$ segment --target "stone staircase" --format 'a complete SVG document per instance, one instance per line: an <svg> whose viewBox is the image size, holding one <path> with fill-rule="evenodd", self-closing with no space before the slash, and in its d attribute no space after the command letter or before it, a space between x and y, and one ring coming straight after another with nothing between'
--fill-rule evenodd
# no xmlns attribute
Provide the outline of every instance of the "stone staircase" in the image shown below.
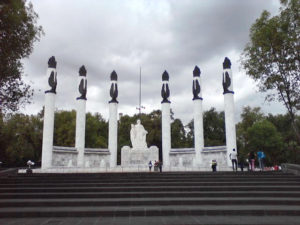
<svg viewBox="0 0 300 225"><path fill-rule="evenodd" d="M207 172L191 172L153 173L114 173L92 174L12 174L0 177L0 224L70 224L75 225L73 220L77 221L77 224L227 224L300 224L300 177L279 172L219 172L215 173Z"/></svg>

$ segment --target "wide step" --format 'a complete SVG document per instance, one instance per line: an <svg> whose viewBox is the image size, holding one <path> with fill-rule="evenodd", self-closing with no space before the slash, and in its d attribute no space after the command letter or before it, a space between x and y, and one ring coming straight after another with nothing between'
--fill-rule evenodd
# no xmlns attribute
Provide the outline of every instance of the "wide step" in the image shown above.
<svg viewBox="0 0 300 225"><path fill-rule="evenodd" d="M249 173L184 173L152 173L108 174L49 174L15 175L0 178L0 219L0 224L10 224L6 221L25 219L24 221L37 219L56 218L60 220L67 220L73 217L88 218L92 221L98 220L99 224L116 224L121 218L125 221L130 218L126 224L136 223L142 219L146 221L156 220L156 224L169 224L165 221L174 221L170 224L206 224L203 222L212 220L210 224L237 224L300 224L300 178L290 174L284 174L279 172ZM238 218L253 218L246 223L242 222L238 223Z"/></svg>

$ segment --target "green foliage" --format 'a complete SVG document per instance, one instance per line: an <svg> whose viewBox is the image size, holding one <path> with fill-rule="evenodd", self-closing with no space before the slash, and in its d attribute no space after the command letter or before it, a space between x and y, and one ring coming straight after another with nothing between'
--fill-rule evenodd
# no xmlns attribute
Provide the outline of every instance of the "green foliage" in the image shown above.
<svg viewBox="0 0 300 225"><path fill-rule="evenodd" d="M38 16L34 11L31 3L27 4L25 0L6 0L0 4L0 65L1 63L0 72L0 111L4 112L9 111L14 111L18 110L19 106L30 101L33 91L31 90L29 85L25 84L22 78L22 74L23 66L20 60L29 56L33 49L33 43L38 40L43 32L41 26L37 26L36 24Z"/></svg>
<svg viewBox="0 0 300 225"><path fill-rule="evenodd" d="M55 116L54 139L54 145L59 146L75 147L76 117L76 110L71 111L59 111L55 112ZM101 114L97 113L93 115L90 113L86 113L86 125L85 146L88 148L107 148L108 144L107 139L108 141L108 122L104 120Z"/></svg>
<svg viewBox="0 0 300 225"><path fill-rule="evenodd" d="M241 116L242 120L237 125L237 138L239 157L246 158L248 153L252 150L256 152L260 149L264 151L267 155L268 164L287 162L294 163L300 163L300 146L297 144L295 134L291 130L290 118L288 114L284 115L271 115L265 116L259 108L244 107ZM21 114L7 114L4 118L3 114L0 114L0 161L2 161L7 165L24 166L28 158L38 163L41 158L43 119L43 111L34 116L29 116ZM151 113L131 116L127 115L120 117L118 128L118 161L120 164L121 148L126 145L131 147L130 136L131 124L135 124L138 118L148 132L147 139L148 146L156 145L159 148L160 160L162 156L161 111L156 110ZM54 145L74 147L75 143L75 133L76 111L59 111L55 112ZM94 114L86 113L86 147L93 148L108 148L108 122L98 113ZM225 132L224 113L211 108L210 110L204 112L204 129L205 145L210 146L225 145ZM179 119L173 119L171 123L171 132L172 148L194 147L193 119L185 127ZM300 128L300 116L296 116L297 127Z"/></svg>
<svg viewBox="0 0 300 225"><path fill-rule="evenodd" d="M249 135L247 131L250 127L251 127L256 123L265 119L264 115L261 111L260 107L256 107L252 108L248 106L247 106L243 108L241 115L241 122L238 123L236 127L237 131L237 146L239 153L240 157L245 158L247 158L247 154L249 153Z"/></svg>
<svg viewBox="0 0 300 225"><path fill-rule="evenodd" d="M224 112L217 112L215 108L212 107L209 111L204 111L203 115L204 137L204 142L205 146L219 146L226 145L225 130L225 121ZM193 147L194 145L194 122L192 119L186 126L186 127L188 131L186 135L186 146L189 147Z"/></svg>
<svg viewBox="0 0 300 225"><path fill-rule="evenodd" d="M279 15L270 18L270 12L264 11L252 26L250 32L250 41L245 48L241 58L243 67L248 75L256 81L258 81L260 91L264 92L272 90L272 92L268 92L266 99L272 102L276 97L279 101L283 102L289 113L294 130L300 144L300 136L299 131L295 123L295 117L296 113L300 108L300 78L299 73L300 69L299 54L300 44L299 40L300 36L300 31L299 27L300 23L299 15L300 7L300 2L297 0L283 0Z"/></svg>
<svg viewBox="0 0 300 225"><path fill-rule="evenodd" d="M54 145L57 146L61 146L74 147L75 145L75 137L76 117L76 112L77 111L74 110L70 111L59 111L55 112L54 131Z"/></svg>
<svg viewBox="0 0 300 225"><path fill-rule="evenodd" d="M121 117L119 121L118 142L118 163L120 163L121 148L124 146L131 146L130 138L130 134L131 124L135 124L138 118L140 119L143 126L148 131L147 138L147 146L152 146L153 145L159 147L159 155L160 161L162 158L162 144L161 121L161 110L155 110L148 114L143 114L139 115L137 114L131 117L127 115ZM187 147L187 144L185 128L180 119L174 119L174 114L175 113L171 112L171 132L172 148L182 148Z"/></svg>
<svg viewBox="0 0 300 225"><path fill-rule="evenodd" d="M252 108L248 106L247 106L243 108L241 115L242 120L241 127L243 130L247 130L250 127L255 123L264 119L265 118L263 112L262 114L261 109L260 107L256 107Z"/></svg>
<svg viewBox="0 0 300 225"><path fill-rule="evenodd" d="M247 158L247 155L251 150L256 151L260 149L268 153L267 158L268 164L281 163L285 162L294 163L300 163L300 147L297 143L297 139L294 132L292 130L291 119L288 114L282 115L274 115L270 114L266 116L262 113L259 107L252 108L248 107L244 107L241 116L241 121L237 125L237 144L239 155L243 158ZM300 128L300 117L296 116L297 127Z"/></svg>
<svg viewBox="0 0 300 225"><path fill-rule="evenodd" d="M14 115L8 115L8 117L4 123L3 130L4 135L5 139L4 149L4 154L5 158L1 160L3 160L6 165L13 165L24 166L26 162L30 159L36 162L40 161L41 157L42 139L42 121L39 117L35 116L31 116L20 114L16 114Z"/></svg>
<svg viewBox="0 0 300 225"><path fill-rule="evenodd" d="M186 146L189 148L193 148L194 146L194 119L193 119L185 126L186 130Z"/></svg>
<svg viewBox="0 0 300 225"><path fill-rule="evenodd" d="M204 131L204 140L205 146L217 146L226 145L225 130L225 121L224 112L217 112L215 108L211 108L210 110L206 111L203 113Z"/></svg>
<svg viewBox="0 0 300 225"><path fill-rule="evenodd" d="M267 156L266 160L270 163L271 162L277 164L283 160L281 157L282 156L281 152L282 152L283 143L282 138L280 134L272 123L267 120L263 120L258 122L257 122L247 129L248 136L249 138L249 142L248 146L250 151L254 151L263 150Z"/></svg>
<svg viewBox="0 0 300 225"><path fill-rule="evenodd" d="M180 119L176 119L172 122L171 127L171 141L172 139L171 147L174 148L180 148L187 147L186 141L186 134L184 126L181 121Z"/></svg>
<svg viewBox="0 0 300 225"><path fill-rule="evenodd" d="M286 162L299 164L300 162L300 146L297 142L297 138L292 128L290 115L286 114L284 115L278 114L280 115L274 115L270 114L266 117L268 121L269 121L276 126L277 129L283 139L284 145L283 144L282 162ZM300 130L300 116L296 116L296 125Z"/></svg>
<svg viewBox="0 0 300 225"><path fill-rule="evenodd" d="M86 147L91 148L107 148L108 146L108 125L107 121L105 121L101 115L102 114L97 113L94 115L90 114L92 113L87 113L86 118L86 130L85 143Z"/></svg>
<svg viewBox="0 0 300 225"><path fill-rule="evenodd" d="M138 118L139 119L140 119L144 127L148 132L146 139L148 146L152 146L153 145L158 147L159 148L160 160L161 158L161 145L162 147L161 138L161 111L159 110L155 110L148 114L143 114L139 115L137 114L131 117L127 115L121 117L119 121L118 140L118 163L120 163L121 152L121 148L124 146L131 146L130 138L130 134L131 124L135 124Z"/></svg>

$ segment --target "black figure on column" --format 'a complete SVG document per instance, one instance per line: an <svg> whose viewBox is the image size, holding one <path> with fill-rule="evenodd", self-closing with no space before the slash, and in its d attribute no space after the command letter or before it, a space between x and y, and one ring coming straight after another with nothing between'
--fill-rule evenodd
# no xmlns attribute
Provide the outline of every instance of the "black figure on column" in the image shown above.
<svg viewBox="0 0 300 225"><path fill-rule="evenodd" d="M162 79L163 83L162 86L161 95L163 99L161 103L170 103L170 101L168 99L170 95L170 92L168 84L169 79L169 75L168 75L167 71L164 71L163 75L162 73Z"/></svg>
<svg viewBox="0 0 300 225"><path fill-rule="evenodd" d="M114 70L111 74L110 79L111 77L111 80L110 95L112 99L108 102L111 103L118 103L117 99L118 95L118 91L117 80L118 76L117 78L117 74Z"/></svg>
<svg viewBox="0 0 300 225"><path fill-rule="evenodd" d="M231 83L231 79L229 74L226 70L225 73L223 71L223 81L222 81L224 93L222 94L230 93L234 93L234 92L230 90ZM223 67L224 71L226 69L230 69L231 67L231 63L230 61L226 56L225 59L223 63Z"/></svg>
<svg viewBox="0 0 300 225"><path fill-rule="evenodd" d="M201 89L199 81L200 76L201 72L199 68L196 65L193 72L193 88L192 86L193 92L193 100L199 99L203 100L202 99L199 95L201 91Z"/></svg>
<svg viewBox="0 0 300 225"><path fill-rule="evenodd" d="M80 81L79 88L79 93L82 95L76 99L81 99L87 100L86 97L87 89L87 85L86 74L87 72L84 66L82 66L81 68L80 66L79 72L79 76L82 77Z"/></svg>
<svg viewBox="0 0 300 225"><path fill-rule="evenodd" d="M50 75L48 79L48 83L51 88L50 90L45 91L45 93L55 93L56 95L57 79L57 72L55 71L57 62L56 61L54 56L52 56L48 61L48 68L53 68L53 70Z"/></svg>

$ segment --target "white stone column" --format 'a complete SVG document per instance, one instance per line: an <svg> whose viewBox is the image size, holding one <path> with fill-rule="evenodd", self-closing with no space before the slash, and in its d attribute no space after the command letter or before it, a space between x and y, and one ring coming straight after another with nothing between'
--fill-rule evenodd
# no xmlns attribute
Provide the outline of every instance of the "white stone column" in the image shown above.
<svg viewBox="0 0 300 225"><path fill-rule="evenodd" d="M167 71L163 71L165 72L162 75L162 84L161 95L163 99L161 103L162 105L162 159L164 168L167 169L170 165L169 157L171 149L171 133L170 104L171 103L169 99L170 95L169 82L169 75Z"/></svg>
<svg viewBox="0 0 300 225"><path fill-rule="evenodd" d="M223 63L223 78L224 100L225 122L226 139L227 155L227 162L228 166L232 165L229 155L234 151L231 150L236 149L237 153L236 136L235 117L234 102L233 81L232 77L231 64L230 60L226 57Z"/></svg>
<svg viewBox="0 0 300 225"><path fill-rule="evenodd" d="M86 115L86 100L84 99L77 99L76 102L77 107L76 116L76 129L75 148L76 148L78 152L77 159L77 166L80 167L84 167L84 157L85 139L85 135Z"/></svg>
<svg viewBox="0 0 300 225"><path fill-rule="evenodd" d="M200 77L201 71L196 65L193 72L193 94L194 114L194 146L195 150L196 166L200 166L202 163L202 156L201 152L202 152L204 145L203 123L203 117L202 100L203 102L202 95L202 88L201 75Z"/></svg>
<svg viewBox="0 0 300 225"><path fill-rule="evenodd" d="M204 147L204 142L203 123L203 116L202 103L202 99L196 99L193 101L194 107L194 144L196 156L196 164L197 166L201 166L202 162L202 153L201 155L202 150Z"/></svg>
<svg viewBox="0 0 300 225"><path fill-rule="evenodd" d="M111 99L109 102L109 134L108 147L110 154L110 168L113 168L117 166L117 162L118 134L118 123L117 119L118 113L118 103L117 99L118 95L118 87L117 83L118 77L117 72L113 71L110 76L111 81L110 94Z"/></svg>
<svg viewBox="0 0 300 225"><path fill-rule="evenodd" d="M236 146L236 133L235 120L234 115L235 117L234 110L234 95L229 93L225 94L224 95L224 100L225 118L225 122L226 138L227 156L227 160L228 166L231 166L232 164L229 156L232 152L233 149L237 149Z"/></svg>
<svg viewBox="0 0 300 225"><path fill-rule="evenodd" d="M50 168L52 165L52 157L53 145L54 125L54 120L55 100L55 93L54 93L49 92L45 94L45 100L44 117L43 132L42 153L42 157L41 168L44 169Z"/></svg>
<svg viewBox="0 0 300 225"><path fill-rule="evenodd" d="M84 66L81 66L79 70L79 79L78 77L79 84L78 88L80 95L80 96L76 98L76 128L75 145L75 149L76 147L78 153L77 158L77 167L81 167L81 168L85 167L84 159L85 141L85 137L86 115L86 105L87 97L86 99L87 89L87 81L86 76L87 72Z"/></svg>
<svg viewBox="0 0 300 225"><path fill-rule="evenodd" d="M117 116L118 114L118 103L114 102L110 102L112 103L109 103L109 141L108 146L110 154L110 167L112 168L117 166L117 150L118 126Z"/></svg>
<svg viewBox="0 0 300 225"><path fill-rule="evenodd" d="M48 64L47 75L48 79L48 83L51 88L50 90L45 91L45 98L44 115L43 130L42 153L42 158L41 167L42 169L46 169L51 168L52 164L53 139L54 131L54 121L55 101L57 81L56 65L57 63L54 56L53 56L49 59Z"/></svg>
<svg viewBox="0 0 300 225"><path fill-rule="evenodd" d="M169 156L171 148L171 130L170 111L170 103L164 102L166 103L162 103L162 148L163 166L166 168L170 166Z"/></svg>

